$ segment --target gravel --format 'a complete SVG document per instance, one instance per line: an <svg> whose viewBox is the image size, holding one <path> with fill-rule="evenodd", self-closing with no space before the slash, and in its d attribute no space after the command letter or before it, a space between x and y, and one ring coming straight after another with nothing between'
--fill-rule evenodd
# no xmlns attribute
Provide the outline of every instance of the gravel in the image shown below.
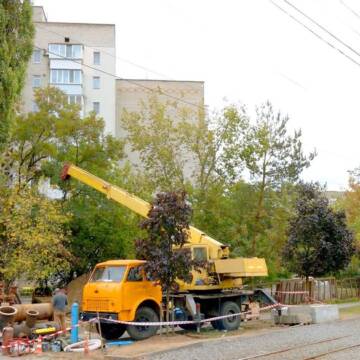
<svg viewBox="0 0 360 360"><path fill-rule="evenodd" d="M179 359L198 360L250 360L251 358L271 360L303 360L315 356L351 346L358 345L357 347L336 352L321 357L321 359L351 360L360 359L360 319L351 319L323 324L310 325L306 326L296 326L284 328L259 335L249 336L245 336L227 337L223 339L208 341L199 344L195 344L188 347L151 356L151 360L175 360ZM292 350L276 354L265 356L259 356L295 347L294 346L298 347ZM315 344L314 343L324 340L332 340Z"/></svg>

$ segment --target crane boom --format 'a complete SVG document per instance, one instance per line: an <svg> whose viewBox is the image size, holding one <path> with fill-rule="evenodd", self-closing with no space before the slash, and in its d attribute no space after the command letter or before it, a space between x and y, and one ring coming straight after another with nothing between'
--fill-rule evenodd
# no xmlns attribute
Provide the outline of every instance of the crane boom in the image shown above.
<svg viewBox="0 0 360 360"><path fill-rule="evenodd" d="M149 203L119 187L111 184L100 178L72 164L66 164L63 169L61 176L63 180L67 179L68 177L72 177L91 187L104 194L109 198L121 204L141 216L147 217L151 205ZM229 247L208 236L198 229L190 225L189 243L194 244L200 244L207 245L209 249L209 259L224 259L229 257Z"/></svg>

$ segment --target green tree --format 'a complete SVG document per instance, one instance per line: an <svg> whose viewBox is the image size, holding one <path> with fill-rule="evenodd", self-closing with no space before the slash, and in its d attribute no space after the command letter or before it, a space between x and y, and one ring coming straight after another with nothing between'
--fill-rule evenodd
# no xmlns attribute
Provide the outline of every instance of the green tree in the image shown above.
<svg viewBox="0 0 360 360"><path fill-rule="evenodd" d="M352 232L347 227L345 213L342 211L336 211L330 207L328 201L319 185L310 183L312 184L301 184L299 187L298 197L296 203L296 213L290 223L288 240L283 252L283 260L289 270L307 279L311 276L322 276L345 268L348 264L354 252L354 241Z"/></svg>
<svg viewBox="0 0 360 360"><path fill-rule="evenodd" d="M123 156L123 143L110 135L104 135L104 121L93 113L81 118L80 113L80 106L68 103L66 95L55 87L39 88L35 93L35 101L38 107L39 111L18 116L15 121L13 134L10 140L11 155L8 160L11 165L11 171L7 171L20 186L32 182L37 182L40 177L44 176L51 179L51 183L61 188L66 196L66 185L60 181L59 175L64 162L70 162L83 167L100 175L113 167Z"/></svg>
<svg viewBox="0 0 360 360"><path fill-rule="evenodd" d="M138 225L140 221L139 216L133 213L116 203L111 201L97 191L79 183L75 180L70 180L68 197L63 203L63 209L72 214L72 217L69 226L72 236L68 247L72 254L76 255L76 260L72 265L71 271L68 275L70 280L74 274L81 274L89 271L96 263L110 259L119 258L134 258L135 254L135 239L141 237L142 233ZM117 169L115 173L108 173L105 178L110 182L133 192L137 189L137 185L132 184L133 180L133 176L128 173L128 169Z"/></svg>
<svg viewBox="0 0 360 360"><path fill-rule="evenodd" d="M220 112L208 116L200 105L198 108L181 107L177 102L161 102L158 96L154 95L141 105L141 112L124 112L122 119L122 124L127 133L127 142L132 150L138 154L144 171L155 189L169 190L179 188L185 188L190 191L197 201L203 201L209 187L215 182L221 181L230 183L240 178L243 161L238 155L241 151L247 125L247 118L243 109L232 106L227 107Z"/></svg>
<svg viewBox="0 0 360 360"><path fill-rule="evenodd" d="M287 182L292 184L297 182L302 171L306 168L310 166L310 163L315 156L315 152L305 155L303 149L301 139L301 131L295 131L293 136L288 135L287 125L289 118L274 110L270 102L269 101L257 108L256 115L257 113L256 122L250 128L247 136L245 149L242 154L253 182L257 187L257 207L254 219L255 233L252 239L252 254L256 255L257 248L256 247L258 238L262 232L262 222L267 216L264 204L265 198L268 190L273 189L278 189L282 184Z"/></svg>
<svg viewBox="0 0 360 360"><path fill-rule="evenodd" d="M151 95L147 102L142 102L140 112L127 112L126 109L122 115L122 123L123 127L127 133L127 142L133 152L138 155L141 162L140 171L144 171L147 175L147 179L154 189L159 188L168 190L185 187L185 179L184 170L187 159L184 145L180 136L178 124L176 120L179 110L175 107L173 102L159 102L157 95ZM134 166L140 165L135 162Z"/></svg>
<svg viewBox="0 0 360 360"><path fill-rule="evenodd" d="M27 187L20 190L16 187L12 188L2 185L0 201L0 278L9 282L22 277L40 281L69 270L71 256L66 247L68 240L67 225L69 221L69 215L62 212L59 204L40 194L35 190Z"/></svg>
<svg viewBox="0 0 360 360"><path fill-rule="evenodd" d="M34 27L32 21L32 10L30 0L2 0L0 3L0 150L4 149L4 144L7 142L10 128L15 115L16 105L22 90L24 84L27 65L32 53L33 47Z"/></svg>
<svg viewBox="0 0 360 360"><path fill-rule="evenodd" d="M7 183L22 189L31 185L34 189L45 190L52 197L60 195L63 214L72 214L68 224L71 236L67 246L72 255L71 272L61 274L65 279L75 273L80 274L86 271L97 262L113 257L123 257L133 254L133 238L138 235L137 225L138 219L132 215L126 214L124 210L102 197L94 190L74 181L64 182L60 180L61 169L66 161L76 164L99 176L109 179L121 185L132 178L131 171L127 168L120 169L119 162L123 157L123 143L111 136L104 133L104 121L93 113L81 118L79 106L68 103L67 96L58 89L50 87L35 91L35 100L40 111L18 116L15 121L13 133L9 143L11 150L8 155ZM53 189L48 189L49 182Z"/></svg>

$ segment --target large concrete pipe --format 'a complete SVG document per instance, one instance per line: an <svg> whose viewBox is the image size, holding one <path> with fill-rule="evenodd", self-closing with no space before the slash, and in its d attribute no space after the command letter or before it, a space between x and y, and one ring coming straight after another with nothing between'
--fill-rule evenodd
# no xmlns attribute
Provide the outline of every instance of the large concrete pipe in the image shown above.
<svg viewBox="0 0 360 360"><path fill-rule="evenodd" d="M28 310L26 313L26 320L22 322L18 325L14 325L14 336L17 337L23 337L27 336L27 337L31 335L32 331L36 324L36 321L39 315L39 312L34 310Z"/></svg>
<svg viewBox="0 0 360 360"><path fill-rule="evenodd" d="M14 322L17 314L18 314L18 310L12 306L1 306L0 309L0 330L1 332L3 328Z"/></svg>
<svg viewBox="0 0 360 360"><path fill-rule="evenodd" d="M26 320L28 311L32 310L38 313L36 317L37 320L48 320L52 318L53 314L53 308L51 303L43 303L39 304L21 304L13 305L13 309L14 307L17 311L17 314L15 316L14 321L18 322Z"/></svg>
<svg viewBox="0 0 360 360"><path fill-rule="evenodd" d="M39 317L40 314L39 311L33 309L26 311L26 318L25 323L27 327L31 329L32 328L35 326L36 322Z"/></svg>

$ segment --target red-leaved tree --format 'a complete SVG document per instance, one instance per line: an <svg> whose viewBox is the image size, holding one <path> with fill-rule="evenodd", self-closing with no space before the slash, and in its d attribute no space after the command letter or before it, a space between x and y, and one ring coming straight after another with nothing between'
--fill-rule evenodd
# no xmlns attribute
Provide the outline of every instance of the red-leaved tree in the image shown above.
<svg viewBox="0 0 360 360"><path fill-rule="evenodd" d="M192 214L192 210L186 199L186 193L182 191L176 192L169 192L157 194L151 205L151 208L148 214L148 218L141 223L141 228L147 231L147 237L136 241L136 246L137 256L142 259L148 260L145 266L145 271L150 275L152 279L161 285L162 289L166 296L166 320L169 321L169 303L171 291L177 287L176 279L180 279L186 282L190 282L192 278L191 270L196 264L191 258L191 254L190 249L184 247L187 241L189 234L189 225Z"/></svg>

